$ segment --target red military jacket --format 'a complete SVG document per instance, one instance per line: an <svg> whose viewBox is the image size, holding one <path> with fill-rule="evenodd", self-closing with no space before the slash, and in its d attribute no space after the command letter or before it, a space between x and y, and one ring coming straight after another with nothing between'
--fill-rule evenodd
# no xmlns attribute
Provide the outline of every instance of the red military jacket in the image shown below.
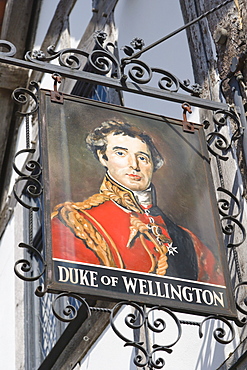
<svg viewBox="0 0 247 370"><path fill-rule="evenodd" d="M224 280L212 252L190 231L174 224L166 223L162 214L157 213L151 214L151 210L141 208L131 191L124 188L114 182L110 177L106 176L102 185L100 194L96 194L85 201L80 203L67 202L56 207L52 219L52 249L54 258L131 270L147 273L154 273L160 275L166 275L171 265L176 266L171 271L170 276L189 278L216 284L223 284ZM193 263L193 256L188 256L187 268L188 276L183 274L183 265L187 255L195 255ZM178 240L182 241L181 246L176 241L176 234ZM194 268L195 274L189 275ZM171 230L173 238L169 235ZM187 250L185 254L184 250L185 246ZM195 265L190 267L190 263Z"/></svg>

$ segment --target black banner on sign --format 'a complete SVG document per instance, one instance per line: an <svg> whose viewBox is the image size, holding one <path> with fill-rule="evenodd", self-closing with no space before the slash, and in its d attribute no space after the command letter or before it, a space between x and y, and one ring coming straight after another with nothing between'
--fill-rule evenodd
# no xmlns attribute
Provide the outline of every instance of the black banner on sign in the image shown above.
<svg viewBox="0 0 247 370"><path fill-rule="evenodd" d="M205 314L222 314L235 318L235 309L227 266L220 222L211 174L206 142L202 125L193 124L193 132L184 131L182 121L66 95L61 105L51 100L49 91L40 91L40 121L41 153L44 182L44 214L43 231L45 238L47 267L46 288L52 292L68 291L103 299L130 300L151 305L164 305L176 310Z"/></svg>
<svg viewBox="0 0 247 370"><path fill-rule="evenodd" d="M182 306L189 303L197 308L199 312L205 309L211 313L223 313L230 308L226 292L226 287L209 284L205 284L197 282L166 277L160 277L156 275L134 274L130 271L124 271L116 270L95 266L78 264L60 260L54 260L55 281L64 286L64 290L79 292L83 291L85 295L101 296L105 294L112 299L127 299L133 301L140 301L144 303L162 305L172 307L178 303Z"/></svg>

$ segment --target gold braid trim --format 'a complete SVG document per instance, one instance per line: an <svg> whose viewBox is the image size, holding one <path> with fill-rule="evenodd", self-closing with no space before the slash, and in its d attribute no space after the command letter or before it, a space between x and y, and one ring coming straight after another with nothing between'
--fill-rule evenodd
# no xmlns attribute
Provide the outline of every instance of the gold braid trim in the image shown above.
<svg viewBox="0 0 247 370"><path fill-rule="evenodd" d="M115 184L106 177L105 177L100 189L100 192L105 195L109 197L110 200L112 200L121 206L131 211L138 212L139 214L141 210L138 205L133 195L126 189L122 188L118 185Z"/></svg>
<svg viewBox="0 0 247 370"><path fill-rule="evenodd" d="M68 227L69 227L76 237L84 241L87 246L96 254L101 261L103 265L111 267L117 267L113 257L110 249L107 243L103 237L97 230L90 221L89 221L78 212L86 213L84 211L104 203L105 201L109 200L109 197L102 194L95 194L83 202L66 202L62 204L57 205L54 210L52 214L52 218L56 216ZM110 237L109 238L113 244L113 248L117 250L116 246ZM119 253L117 253L120 260L121 268L123 264ZM106 232L104 233L108 236Z"/></svg>
<svg viewBox="0 0 247 370"><path fill-rule="evenodd" d="M67 202L59 204L56 207L55 205L54 211L53 211L51 216L52 218L56 216L63 207L67 207L67 206L75 209L79 211L82 209L91 209L91 208L99 205L104 203L106 201L111 199L106 195L102 194L94 194L94 195L90 197L86 200L82 202L75 202L77 203L71 202Z"/></svg>
<svg viewBox="0 0 247 370"><path fill-rule="evenodd" d="M132 241L139 231L140 235L140 239L143 246L149 255L152 262L152 264L151 268L148 272L154 272L155 268L157 268L156 269L155 273L159 275L165 275L168 267L167 258L166 253L167 255L168 250L164 243L162 246L158 244L155 239L150 233L146 224L141 221L136 217L132 215L130 217L130 222L131 226L130 227L131 231L129 239L127 246L129 247ZM145 242L145 240L143 234L145 234L150 241L154 244L157 250L160 254L157 264L156 263L154 257L149 250Z"/></svg>
<svg viewBox="0 0 247 370"><path fill-rule="evenodd" d="M156 269L156 274L158 275L162 275L162 276L166 274L166 271L168 267L168 263L167 261L168 259L166 253L167 255L167 251L168 251L166 246L161 246L162 254L160 255Z"/></svg>
<svg viewBox="0 0 247 370"><path fill-rule="evenodd" d="M150 273L155 271L156 263L155 257L152 254L148 248L146 244L145 239L143 234L140 234L140 239L142 244L144 248L148 254L150 258L152 263L151 267L148 272Z"/></svg>

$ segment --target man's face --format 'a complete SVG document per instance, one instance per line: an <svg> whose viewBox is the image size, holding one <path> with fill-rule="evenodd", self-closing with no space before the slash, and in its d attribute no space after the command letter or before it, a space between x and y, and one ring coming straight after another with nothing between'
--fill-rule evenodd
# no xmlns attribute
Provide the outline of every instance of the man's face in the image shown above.
<svg viewBox="0 0 247 370"><path fill-rule="evenodd" d="M152 178L153 170L153 164L150 151L146 143L137 138L135 138L121 134L115 135L112 133L107 136L107 148L105 154L98 152L100 161L104 166L108 168L110 175L122 185L133 191L141 191L147 189L149 186Z"/></svg>

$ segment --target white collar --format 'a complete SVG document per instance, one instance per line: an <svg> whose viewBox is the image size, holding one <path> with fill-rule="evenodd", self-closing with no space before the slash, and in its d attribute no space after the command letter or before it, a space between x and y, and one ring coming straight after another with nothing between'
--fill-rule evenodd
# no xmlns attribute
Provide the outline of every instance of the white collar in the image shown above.
<svg viewBox="0 0 247 370"><path fill-rule="evenodd" d="M145 207L152 205L152 190L150 185L149 188L146 189L141 191L134 191L124 186L128 191L131 191L134 195L139 204ZM118 184L122 187L123 187L123 185L116 180L108 171L108 176L113 179L112 180Z"/></svg>

